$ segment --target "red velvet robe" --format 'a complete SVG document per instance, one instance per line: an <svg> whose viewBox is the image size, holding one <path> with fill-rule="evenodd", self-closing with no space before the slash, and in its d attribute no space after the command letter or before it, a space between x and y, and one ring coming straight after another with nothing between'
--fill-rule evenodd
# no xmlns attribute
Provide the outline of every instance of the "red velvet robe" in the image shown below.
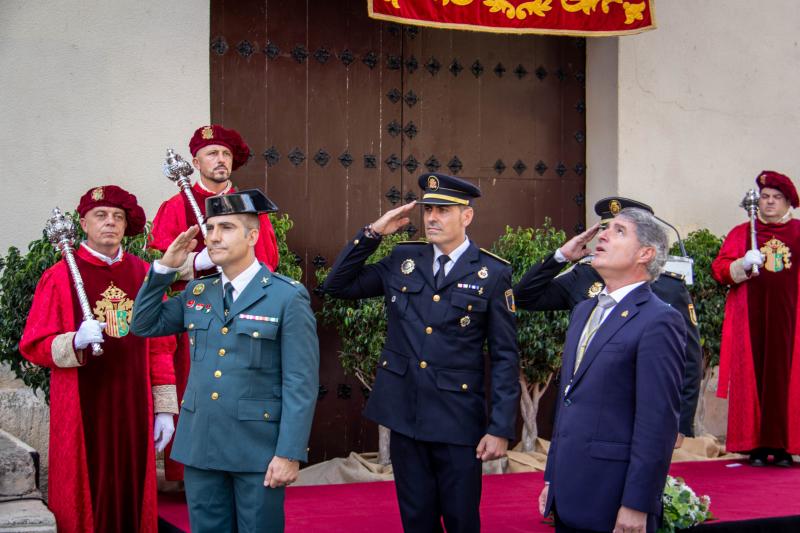
<svg viewBox="0 0 800 533"><path fill-rule="evenodd" d="M171 356L175 344L171 337L152 339L139 338L128 332L124 318L112 311L110 316L122 319L106 330L119 337L104 333L103 355L94 357L89 349L82 351L83 366L66 369L55 365L51 347L56 336L77 330L83 318L67 263L63 259L44 273L38 284L20 345L20 352L31 362L51 369L50 394L49 505L55 516L59 532L126 531L157 532L157 507L152 386L176 384ZM112 282L133 301L149 268L147 263L132 255L123 254L121 261L108 266L79 246L75 255L92 309L112 304L103 294Z"/></svg>
<svg viewBox="0 0 800 533"><path fill-rule="evenodd" d="M150 247L165 251L175 238L192 224L196 224L196 218L183 192L180 192L161 204L153 223ZM256 258L274 272L279 264L278 246L275 234L268 215L263 214L259 216L261 230L255 248ZM175 351L174 364L177 382L178 402L182 399L189 373L190 357L188 338L186 334L176 335L177 347ZM165 452L165 475L167 479L175 481L183 479L183 468L181 464L170 459L171 442ZM195 183L191 190L201 212L205 217L205 199L214 195ZM187 282L179 281L172 285L173 290L182 290ZM206 246L200 237L195 251L200 252ZM214 270L195 272L195 277L212 274ZM221 194L236 192L232 187ZM177 415L174 420L177 426Z"/></svg>
<svg viewBox="0 0 800 533"><path fill-rule="evenodd" d="M731 277L730 264L743 256L750 247L749 223L738 225L729 233L712 265L712 274L716 280L731 287L726 303L721 346L718 397L728 397L728 428L726 448L730 451L746 452L760 447L785 449L791 453L800 453L800 361L800 285L798 273L800 268L800 220L791 220L782 224L757 223L757 245L768 258L759 275L737 284ZM769 240L776 246L766 245Z"/></svg>

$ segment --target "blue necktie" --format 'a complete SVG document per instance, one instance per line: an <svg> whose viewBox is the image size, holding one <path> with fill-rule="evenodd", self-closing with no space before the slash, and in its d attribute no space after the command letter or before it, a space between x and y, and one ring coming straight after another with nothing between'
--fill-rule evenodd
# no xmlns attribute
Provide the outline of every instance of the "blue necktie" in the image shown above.
<svg viewBox="0 0 800 533"><path fill-rule="evenodd" d="M445 272L445 267L446 263L450 261L449 256L445 255L440 255L437 260L439 263L439 269L436 275L435 282L435 286L437 290L443 286L446 275Z"/></svg>
<svg viewBox="0 0 800 533"><path fill-rule="evenodd" d="M224 304L224 313L226 317L228 315L233 303L233 287L231 282L226 282L224 288L224 296L223 300Z"/></svg>

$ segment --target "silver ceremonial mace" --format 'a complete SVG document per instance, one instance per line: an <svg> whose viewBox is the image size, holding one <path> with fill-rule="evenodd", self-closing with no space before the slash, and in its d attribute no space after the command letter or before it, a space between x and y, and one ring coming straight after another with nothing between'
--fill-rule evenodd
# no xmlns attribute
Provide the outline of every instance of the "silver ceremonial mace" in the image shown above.
<svg viewBox="0 0 800 533"><path fill-rule="evenodd" d="M759 194L753 189L748 190L741 203L740 206L746 210L750 218L751 250L758 251L756 231L755 222L756 224L756 218L759 208L758 209ZM759 269L758 265L753 265L751 272L754 276L759 274Z"/></svg>
<svg viewBox="0 0 800 533"><path fill-rule="evenodd" d="M79 270L73 254L73 247L76 235L76 231L72 220L61 212L59 208L53 208L51 216L46 223L45 230L48 238L55 248L59 251L66 261L76 290L83 315L83 322L94 319ZM104 354L100 343L91 343L93 356L98 356Z"/></svg>
<svg viewBox="0 0 800 533"><path fill-rule="evenodd" d="M194 171L191 165L172 149L168 147L166 155L166 159L163 165L163 171L165 176L172 181L176 183L188 200L204 238L208 235L205 225L204 217L191 191L191 184L189 177Z"/></svg>

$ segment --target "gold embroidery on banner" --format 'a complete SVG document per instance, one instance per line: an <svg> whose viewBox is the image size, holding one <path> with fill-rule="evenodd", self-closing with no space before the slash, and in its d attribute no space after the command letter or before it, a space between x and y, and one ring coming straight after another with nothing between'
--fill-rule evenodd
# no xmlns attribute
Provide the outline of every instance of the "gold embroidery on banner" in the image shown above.
<svg viewBox="0 0 800 533"><path fill-rule="evenodd" d="M129 332L129 327L132 317L132 313L133 301L128 298L126 293L111 282L109 286L101 295L105 299L96 301L96 306L93 311L98 321L104 322L107 324L104 331L108 336L118 338L126 336Z"/></svg>
<svg viewBox="0 0 800 533"><path fill-rule="evenodd" d="M620 4L624 10L626 17L625 24L630 25L636 20L643 20L643 13L647 6L646 2L634 3L621 0L602 0L601 9L605 15L610 11L609 4ZM601 0L561 0L562 7L565 11L573 13L581 11L585 15L590 16L596 9Z"/></svg>
<svg viewBox="0 0 800 533"><path fill-rule="evenodd" d="M525 2L517 6L515 6L506 0L484 0L483 4L490 8L491 13L503 12L511 21L515 18L519 20L524 20L528 15L535 14L540 17L544 17L547 11L552 10L551 4L553 0L537 0Z"/></svg>
<svg viewBox="0 0 800 533"><path fill-rule="evenodd" d="M394 7L396 9L400 9L399 2L399 0L383 0L386 2L391 2L393 8Z"/></svg>
<svg viewBox="0 0 800 533"><path fill-rule="evenodd" d="M792 265L791 260L791 251L787 245L773 237L762 246L760 250L766 257L764 268L771 272L779 272L785 269L791 269Z"/></svg>

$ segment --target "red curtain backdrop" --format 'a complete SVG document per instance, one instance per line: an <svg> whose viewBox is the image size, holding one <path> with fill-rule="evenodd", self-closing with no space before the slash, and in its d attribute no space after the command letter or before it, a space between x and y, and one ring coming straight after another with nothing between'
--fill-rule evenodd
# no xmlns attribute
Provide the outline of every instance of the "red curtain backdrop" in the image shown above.
<svg viewBox="0 0 800 533"><path fill-rule="evenodd" d="M604 36L633 34L655 28L654 0L402 0L367 0L369 13L372 18L422 26L503 33L520 33L586 36Z"/></svg>

